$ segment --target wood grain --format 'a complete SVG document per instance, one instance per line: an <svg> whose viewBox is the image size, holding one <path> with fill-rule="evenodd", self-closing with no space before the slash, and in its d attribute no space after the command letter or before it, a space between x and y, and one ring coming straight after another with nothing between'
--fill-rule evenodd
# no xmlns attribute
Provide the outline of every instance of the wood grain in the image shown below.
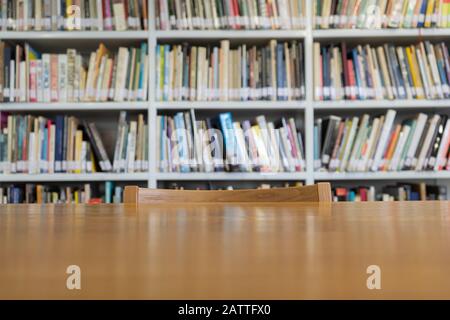
<svg viewBox="0 0 450 320"><path fill-rule="evenodd" d="M189 202L250 202L331 202L331 187L329 183L319 183L315 185L285 188L234 190L180 190L140 188L136 186L126 186L124 192L124 203L144 203Z"/></svg>
<svg viewBox="0 0 450 320"><path fill-rule="evenodd" d="M0 299L235 299L412 299L450 299L450 202L382 202L376 203L239 203L119 205L0 205ZM82 290L66 290L66 267L74 264L80 266L82 274ZM378 265L381 269L381 290L367 290L368 265Z"/></svg>

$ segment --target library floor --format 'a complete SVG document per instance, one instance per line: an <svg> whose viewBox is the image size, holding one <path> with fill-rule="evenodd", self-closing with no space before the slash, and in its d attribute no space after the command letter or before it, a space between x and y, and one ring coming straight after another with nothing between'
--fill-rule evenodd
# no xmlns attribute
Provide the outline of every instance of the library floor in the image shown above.
<svg viewBox="0 0 450 320"><path fill-rule="evenodd" d="M0 299L82 299L242 299L389 298L450 298L450 202L381 202L377 203L289 204L221 204L199 205L173 204L152 206L114 205L0 205ZM66 286L68 265L80 266L81 290L69 290ZM367 267L376 265L380 268L378 276L381 289L369 290Z"/></svg>

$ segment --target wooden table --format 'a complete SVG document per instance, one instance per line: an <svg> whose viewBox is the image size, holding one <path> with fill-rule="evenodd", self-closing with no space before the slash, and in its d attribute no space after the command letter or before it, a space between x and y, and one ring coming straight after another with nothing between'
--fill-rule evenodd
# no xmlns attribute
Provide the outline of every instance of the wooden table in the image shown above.
<svg viewBox="0 0 450 320"><path fill-rule="evenodd" d="M284 204L218 204L200 205L172 204L154 206L112 205L0 205L0 299L98 298L143 299L244 299L389 298L439 298L450 299L450 202L392 202L388 203ZM81 290L67 290L66 285L66 267L77 264L81 269ZM381 290L369 290L365 284L369 275L365 272L369 265L378 265L381 269Z"/></svg>

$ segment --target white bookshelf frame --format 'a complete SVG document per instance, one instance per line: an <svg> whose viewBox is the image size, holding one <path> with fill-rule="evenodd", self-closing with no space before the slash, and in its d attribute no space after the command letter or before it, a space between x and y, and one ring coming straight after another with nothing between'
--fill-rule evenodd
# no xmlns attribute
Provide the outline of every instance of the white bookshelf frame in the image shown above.
<svg viewBox="0 0 450 320"><path fill-rule="evenodd" d="M123 31L37 32L33 31L27 32L0 31L0 40L39 41L69 40L75 42L81 40L116 41L148 41L150 62L149 67L149 101L142 102L59 103L0 103L0 111L19 112L56 111L60 112L79 111L89 111L104 112L122 110L132 110L146 111L149 127L149 173L106 173L84 174L20 174L0 175L0 182L64 182L87 181L133 181L146 182L149 187L156 188L159 182L172 181L303 181L309 184L320 181L410 180L434 180L450 184L450 172L383 172L341 173L313 172L313 129L314 113L329 114L338 111L365 110L365 112L380 112L379 110L388 108L409 110L416 112L421 109L430 111L449 110L450 100L409 100L325 101L314 102L313 97L313 41L340 41L344 39L353 39L367 43L383 39L395 41L397 39L450 39L450 29L407 29L377 30L345 29L313 30L312 25L312 1L306 1L306 28L302 30L223 30L165 31L155 30L155 22L154 0L148 0L149 16L149 31ZM192 108L199 110L244 110L259 112L280 110L280 117L283 112L298 111L303 114L305 122L304 135L306 158L306 171L298 173L273 173L269 174L255 173L163 173L157 172L156 147L157 149L156 117L159 112L174 110L185 110ZM297 39L304 42L305 64L306 99L302 101L264 101L164 102L156 101L154 72L156 44L168 41L215 41L225 39L251 42L274 39L284 40Z"/></svg>

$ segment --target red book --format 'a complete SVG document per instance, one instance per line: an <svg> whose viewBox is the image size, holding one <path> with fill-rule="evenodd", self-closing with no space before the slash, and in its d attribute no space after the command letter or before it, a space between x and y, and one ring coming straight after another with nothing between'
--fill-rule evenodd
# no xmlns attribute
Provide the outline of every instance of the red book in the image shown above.
<svg viewBox="0 0 450 320"><path fill-rule="evenodd" d="M365 188L361 188L359 189L360 197L361 201L367 201L367 189Z"/></svg>
<svg viewBox="0 0 450 320"><path fill-rule="evenodd" d="M238 5L237 0L231 0L232 8L233 24L232 28L235 29L239 29L240 27L237 22L237 18L239 14Z"/></svg>
<svg viewBox="0 0 450 320"><path fill-rule="evenodd" d="M348 58L347 63L349 78L350 96L350 100L356 100L356 82L354 70L353 62L350 58L349 60Z"/></svg>
<svg viewBox="0 0 450 320"><path fill-rule="evenodd" d="M47 120L47 153L46 157L47 163L47 168L44 170L47 172L49 172L49 168L50 154L51 143L50 145L51 139L51 128L52 124L51 120Z"/></svg>
<svg viewBox="0 0 450 320"><path fill-rule="evenodd" d="M111 0L102 0L103 2L103 13L104 29L107 30L113 30L112 18L111 9Z"/></svg>
<svg viewBox="0 0 450 320"><path fill-rule="evenodd" d="M350 98L349 89L349 71L347 67L346 67L343 68L344 78L344 88L345 98L348 99ZM342 42L344 43L341 43L341 48L342 62L344 65L345 67L345 62L347 61L347 50L346 43Z"/></svg>
<svg viewBox="0 0 450 320"><path fill-rule="evenodd" d="M91 198L88 203L89 204L99 204L103 203L102 199L100 198Z"/></svg>
<svg viewBox="0 0 450 320"><path fill-rule="evenodd" d="M29 63L29 102L37 102L37 84L36 86L37 80L36 76L37 64L37 60L30 60Z"/></svg>

